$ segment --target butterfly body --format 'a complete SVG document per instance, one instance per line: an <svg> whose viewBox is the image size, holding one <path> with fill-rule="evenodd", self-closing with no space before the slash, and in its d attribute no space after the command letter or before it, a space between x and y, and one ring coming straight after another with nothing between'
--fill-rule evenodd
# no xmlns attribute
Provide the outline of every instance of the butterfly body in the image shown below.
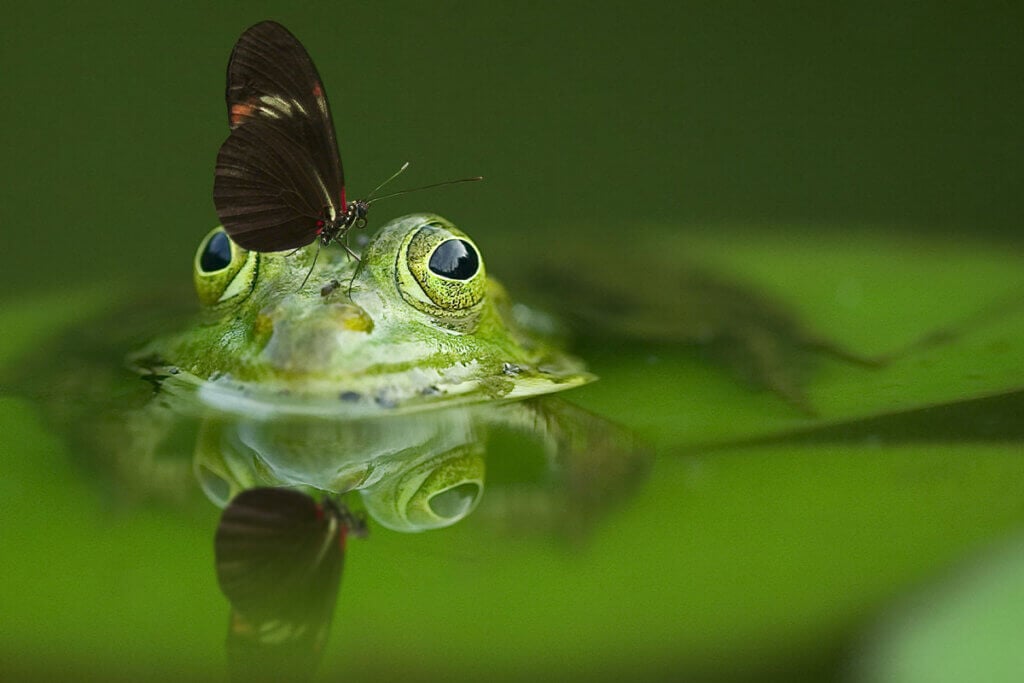
<svg viewBox="0 0 1024 683"><path fill-rule="evenodd" d="M365 227L369 204L364 200L356 200L347 204L343 213L328 219L319 219L316 223L318 230L317 235L324 247L335 241L339 241L347 235L348 231L354 227L361 228Z"/></svg>

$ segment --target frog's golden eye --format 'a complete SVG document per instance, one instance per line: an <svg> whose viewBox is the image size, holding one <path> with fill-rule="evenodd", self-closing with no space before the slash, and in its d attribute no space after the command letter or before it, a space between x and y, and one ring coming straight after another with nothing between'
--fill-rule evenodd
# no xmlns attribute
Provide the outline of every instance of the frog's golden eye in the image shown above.
<svg viewBox="0 0 1024 683"><path fill-rule="evenodd" d="M399 288L404 299L418 309L432 315L455 329L465 330L478 313L486 291L486 276L483 261L475 244L464 234L452 226L435 221L423 225L411 233L399 255ZM406 272L412 277L403 277Z"/></svg>
<svg viewBox="0 0 1024 683"><path fill-rule="evenodd" d="M230 240L222 228L218 227L207 234L197 250L194 262L194 282L199 299L205 306L213 306L229 302L236 303L247 298L255 283L259 261L259 254L242 249Z"/></svg>

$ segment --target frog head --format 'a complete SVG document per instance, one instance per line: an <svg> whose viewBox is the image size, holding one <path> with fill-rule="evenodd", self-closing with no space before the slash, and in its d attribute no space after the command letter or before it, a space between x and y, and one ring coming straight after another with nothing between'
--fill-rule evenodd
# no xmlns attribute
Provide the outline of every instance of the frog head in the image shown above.
<svg viewBox="0 0 1024 683"><path fill-rule="evenodd" d="M473 240L443 217L419 213L394 220L381 229L357 260L341 249L312 246L290 253L255 253L240 248L218 227L201 241L194 260L194 281L203 312L195 329L157 342L140 355L150 368L158 363L201 384L207 402L252 413L254 400L266 407L271 399L276 409L299 401L304 412L316 403L316 412L411 409L431 405L513 398L548 393L575 386L592 379L579 364L525 324L500 284L487 276L482 253Z"/></svg>

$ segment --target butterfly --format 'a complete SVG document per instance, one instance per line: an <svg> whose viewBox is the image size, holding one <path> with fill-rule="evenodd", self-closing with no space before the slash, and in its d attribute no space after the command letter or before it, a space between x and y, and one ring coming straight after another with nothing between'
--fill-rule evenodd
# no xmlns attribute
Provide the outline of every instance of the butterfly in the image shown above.
<svg viewBox="0 0 1024 683"><path fill-rule="evenodd" d="M217 153L213 196L217 213L229 237L240 246L251 251L267 252L297 249L319 239L322 246L344 239L352 227L363 227L374 193L407 168L408 163L371 193L366 200L346 200L345 178L326 90L307 51L293 34L277 22L265 21L248 28L237 41L228 62L226 96L230 134ZM481 179L477 177L431 185L416 189Z"/></svg>
<svg viewBox="0 0 1024 683"><path fill-rule="evenodd" d="M347 508L327 497L319 502L299 490L283 488L254 488L239 493L224 510L216 531L214 547L218 582L232 609L227 642L229 663L234 678L252 680L253 670L279 672L290 680L312 676L323 652L336 604L348 534L364 537L367 531L365 519L350 512Z"/></svg>

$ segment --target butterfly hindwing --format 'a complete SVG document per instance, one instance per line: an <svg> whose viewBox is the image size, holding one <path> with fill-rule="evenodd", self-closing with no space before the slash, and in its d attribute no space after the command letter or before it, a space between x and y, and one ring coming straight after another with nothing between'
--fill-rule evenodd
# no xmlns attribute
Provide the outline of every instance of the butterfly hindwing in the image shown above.
<svg viewBox="0 0 1024 683"><path fill-rule="evenodd" d="M279 251L310 243L316 238L319 228L318 222L330 217L325 210L330 204L329 191L312 162L309 150L297 145L273 125L262 121L253 121L232 131L218 153L214 186L214 201L225 229L234 241L244 248L259 251Z"/></svg>

